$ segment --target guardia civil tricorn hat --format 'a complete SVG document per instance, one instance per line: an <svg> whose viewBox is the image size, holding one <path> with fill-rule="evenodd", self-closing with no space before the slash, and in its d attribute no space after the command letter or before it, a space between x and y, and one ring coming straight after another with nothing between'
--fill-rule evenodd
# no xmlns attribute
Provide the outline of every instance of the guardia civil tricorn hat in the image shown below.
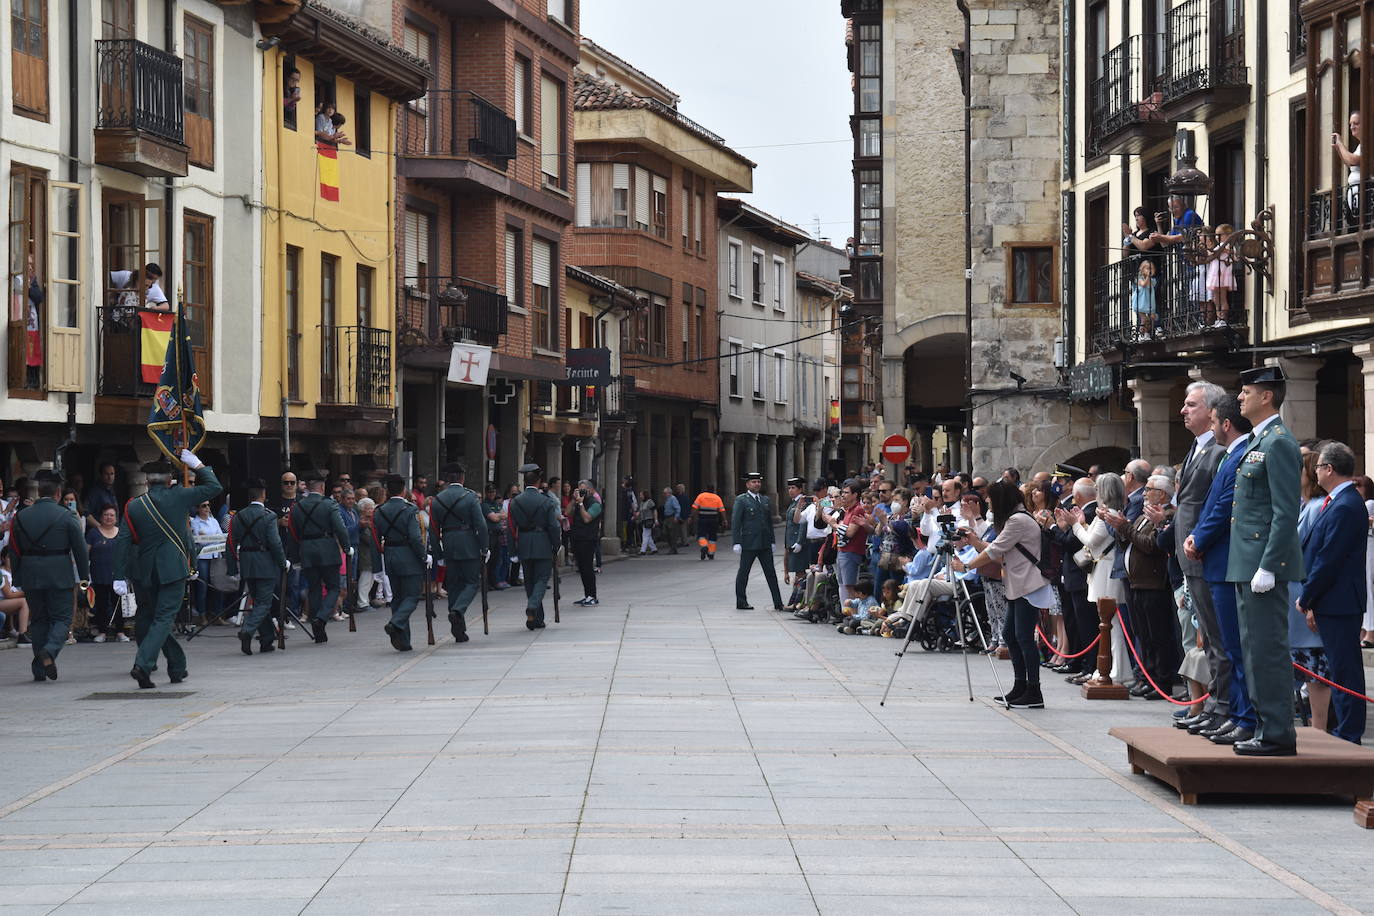
<svg viewBox="0 0 1374 916"><path fill-rule="evenodd" d="M1255 384L1281 384L1286 383L1286 378L1281 367L1276 365L1271 366L1268 365L1240 371L1239 376L1240 385Z"/></svg>

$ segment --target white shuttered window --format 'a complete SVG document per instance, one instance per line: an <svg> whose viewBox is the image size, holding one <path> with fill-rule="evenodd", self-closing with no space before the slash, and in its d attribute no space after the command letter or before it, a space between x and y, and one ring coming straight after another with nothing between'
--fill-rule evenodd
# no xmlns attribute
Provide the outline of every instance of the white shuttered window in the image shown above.
<svg viewBox="0 0 1374 916"><path fill-rule="evenodd" d="M562 167L562 140L563 126L562 85L550 76L541 73L540 113L541 133L540 137L541 165L547 184L561 185Z"/></svg>
<svg viewBox="0 0 1374 916"><path fill-rule="evenodd" d="M524 304L520 279L521 255L521 240L519 232L508 228L505 232L505 293L508 299L508 305L523 308Z"/></svg>
<svg viewBox="0 0 1374 916"><path fill-rule="evenodd" d="M535 238L532 242L532 263L531 276L533 291L533 343L537 347L553 350L558 349L557 332L557 315L553 294L553 246L543 239Z"/></svg>

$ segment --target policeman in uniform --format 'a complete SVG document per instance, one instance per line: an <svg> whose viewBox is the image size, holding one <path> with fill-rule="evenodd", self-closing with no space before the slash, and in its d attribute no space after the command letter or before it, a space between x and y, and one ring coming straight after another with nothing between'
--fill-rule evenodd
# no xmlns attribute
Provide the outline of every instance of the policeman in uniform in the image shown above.
<svg viewBox="0 0 1374 916"><path fill-rule="evenodd" d="M788 584L792 575L797 576L799 581L804 575L809 564L807 556L807 541L804 524L801 515L807 504L807 498L804 491L805 483L801 477L794 477L787 480L789 503L784 515L784 548L785 552L784 565L784 584Z"/></svg>
<svg viewBox="0 0 1374 916"><path fill-rule="evenodd" d="M305 476L308 491L292 505L289 515L289 530L298 547L301 567L306 584L306 607L312 611L310 619L314 640L317 644L327 642L326 628L340 595L340 575L341 555L352 557L353 553L338 503L324 495L326 473L319 471L309 471ZM321 586L325 592L321 601Z"/></svg>
<svg viewBox="0 0 1374 916"><path fill-rule="evenodd" d="M389 475L385 484L389 498L374 512L373 535L393 589L392 616L384 628L395 650L411 651L409 620L420 599L423 577L432 564L432 558L426 555L415 505L404 498L405 482L400 475Z"/></svg>
<svg viewBox="0 0 1374 916"><path fill-rule="evenodd" d="M775 539L770 501L761 491L763 478L760 472L749 472L745 477L747 490L736 497L732 506L731 523L735 551L740 557L736 581L737 610L753 609L746 599L746 586L753 562L757 559L762 567L773 601L774 610L784 610L772 557Z"/></svg>
<svg viewBox="0 0 1374 916"><path fill-rule="evenodd" d="M252 609L245 615L238 634L243 654L252 655L251 643L256 632L262 654L275 650L275 631L271 615L274 587L279 580L281 573L290 569L278 530L276 514L265 507L266 483L260 479L248 480L245 488L251 503L236 513L231 521L227 544L227 567L229 574L241 576L245 591L252 599Z"/></svg>
<svg viewBox="0 0 1374 916"><path fill-rule="evenodd" d="M57 502L61 480L54 471L40 470L36 475L39 499L14 517L11 535L14 583L24 591L30 610L29 634L33 653L31 669L35 681L56 680L58 676L55 660L66 643L73 616L73 586L79 583L83 593L89 586L89 557L79 521L71 511ZM77 569L77 577L73 577L73 560Z"/></svg>
<svg viewBox="0 0 1374 916"><path fill-rule="evenodd" d="M465 468L459 464L452 464L443 469L448 485L431 499L429 554L446 565L445 582L448 594L450 629L456 643L470 640L466 631L465 613L479 589L483 567L483 556L488 544L488 529L478 495L464 486Z"/></svg>
<svg viewBox="0 0 1374 916"><path fill-rule="evenodd" d="M1240 639L1248 689L1257 721L1254 737L1231 745L1235 754L1247 756L1290 756L1296 754L1296 735L1293 723L1293 686L1288 628L1288 582L1303 581L1303 559L1297 531L1302 461L1299 446L1278 415L1287 387L1282 369L1268 366L1242 371L1239 399L1242 415L1253 424L1252 435L1237 471L1226 579L1237 586Z"/></svg>
<svg viewBox="0 0 1374 916"><path fill-rule="evenodd" d="M114 591L121 596L128 593L131 579L137 602L135 629L138 652L130 674L142 688L153 688L151 673L156 670L159 652L166 656L170 683L180 683L187 675L186 657L173 633L174 620L185 595L187 578L194 572L195 549L190 537L189 516L196 505L217 496L224 490L211 469L189 450L181 451L180 462L195 472L196 484L190 487L170 487L173 477L171 465L162 460L143 466L149 490L126 503L115 547L114 564Z"/></svg>
<svg viewBox="0 0 1374 916"><path fill-rule="evenodd" d="M526 627L531 630L545 627L543 599L552 570L555 553L561 542L561 515L557 501L541 491L538 486L544 481L542 471L537 464L525 464L518 469L524 476L525 489L510 501L509 514L510 521L515 530L517 550L521 565L527 598Z"/></svg>

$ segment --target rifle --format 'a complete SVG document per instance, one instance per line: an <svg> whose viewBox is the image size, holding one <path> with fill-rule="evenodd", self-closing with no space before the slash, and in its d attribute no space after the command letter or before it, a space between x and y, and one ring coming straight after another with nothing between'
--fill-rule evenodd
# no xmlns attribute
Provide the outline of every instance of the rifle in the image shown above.
<svg viewBox="0 0 1374 916"><path fill-rule="evenodd" d="M484 635L489 635L488 614L488 593L487 570L487 562L490 556L489 552L483 555L483 560L480 572L481 578L481 584L480 588L481 594L483 626Z"/></svg>
<svg viewBox="0 0 1374 916"><path fill-rule="evenodd" d="M553 586L553 599L555 615L555 623L560 623L559 601L561 597L560 578L558 568L556 553L552 564Z"/></svg>
<svg viewBox="0 0 1374 916"><path fill-rule="evenodd" d="M435 645L435 639L433 622L435 618L435 614L433 600L433 593L430 586L432 585L428 577L429 570L425 570L426 574L424 581L426 613L427 637L427 644L432 646Z"/></svg>

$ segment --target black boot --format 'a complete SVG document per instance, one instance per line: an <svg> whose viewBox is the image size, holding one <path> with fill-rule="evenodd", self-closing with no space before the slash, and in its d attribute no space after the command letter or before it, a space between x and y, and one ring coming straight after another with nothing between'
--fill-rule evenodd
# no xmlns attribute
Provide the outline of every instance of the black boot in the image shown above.
<svg viewBox="0 0 1374 916"><path fill-rule="evenodd" d="M993 697L994 702L1000 703L1004 705L1008 705L1019 697L1026 690L1026 684L1024 680L1015 680L1011 689L1006 695Z"/></svg>
<svg viewBox="0 0 1374 916"><path fill-rule="evenodd" d="M1008 708L1017 709L1035 709L1045 707L1039 683L1027 685L1021 694L1011 699L1008 703Z"/></svg>

